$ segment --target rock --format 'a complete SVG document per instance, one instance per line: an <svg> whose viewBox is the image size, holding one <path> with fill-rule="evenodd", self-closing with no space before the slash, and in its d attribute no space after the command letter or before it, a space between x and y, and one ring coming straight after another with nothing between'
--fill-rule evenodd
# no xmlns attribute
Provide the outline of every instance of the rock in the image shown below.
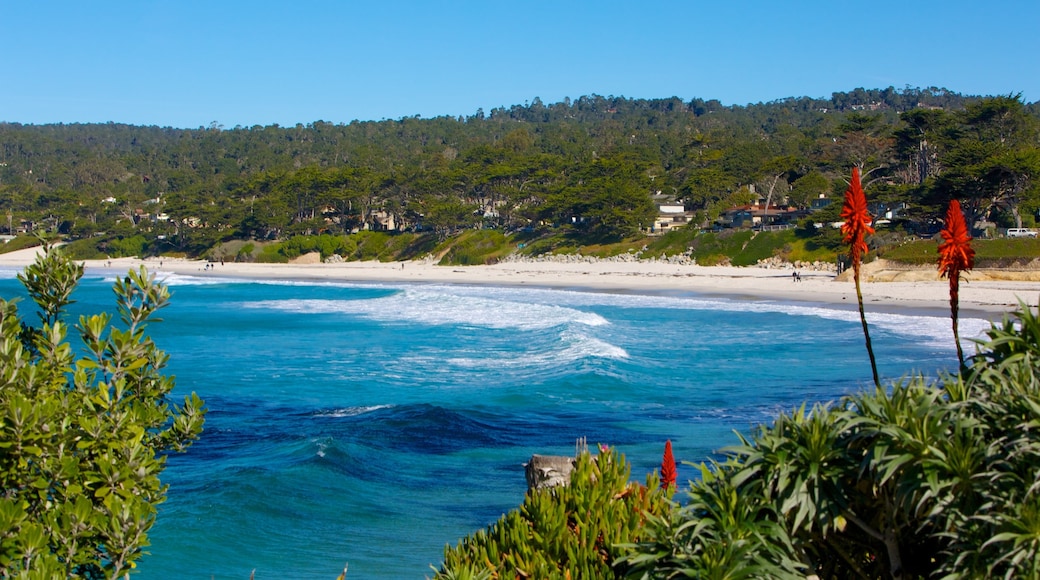
<svg viewBox="0 0 1040 580"><path fill-rule="evenodd" d="M548 488L569 484L571 474L575 465L575 458L566 456L547 456L534 454L525 466L525 473L528 490Z"/></svg>
<svg viewBox="0 0 1040 580"><path fill-rule="evenodd" d="M305 254L298 257L289 261L290 264L321 264L321 256L320 252L310 252L312 253Z"/></svg>

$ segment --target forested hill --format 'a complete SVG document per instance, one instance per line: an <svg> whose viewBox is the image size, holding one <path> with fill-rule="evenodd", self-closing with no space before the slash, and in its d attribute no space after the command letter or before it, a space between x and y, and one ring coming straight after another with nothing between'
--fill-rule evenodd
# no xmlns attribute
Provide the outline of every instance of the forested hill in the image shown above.
<svg viewBox="0 0 1040 580"><path fill-rule="evenodd" d="M549 224L566 225L595 238L621 238L651 224L661 198L683 205L705 224L730 207L767 193L777 202L804 209L823 194L843 191L850 166L859 165L868 176L868 195L887 203L908 202L912 211L934 214L951 197L961 197L974 216L1032 221L1038 205L1036 176L1040 171L1040 105L1011 96L965 96L943 89L887 89L834 93L830 99L794 98L745 106L724 106L717 101L588 96L551 104L534 101L464 117L411 118L334 124L318 121L307 125L180 129L112 124L0 125L0 231L49 230L74 238L143 236L164 240L169 249L197 253L226 237L274 239L302 233L347 233L360 229L423 230L445 235L469 227L497 227L507 231Z"/></svg>

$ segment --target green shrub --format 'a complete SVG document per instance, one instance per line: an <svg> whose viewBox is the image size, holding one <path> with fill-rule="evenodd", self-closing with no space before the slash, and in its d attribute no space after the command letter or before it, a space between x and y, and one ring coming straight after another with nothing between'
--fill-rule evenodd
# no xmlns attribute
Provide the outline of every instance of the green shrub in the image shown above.
<svg viewBox="0 0 1040 580"><path fill-rule="evenodd" d="M0 245L0 253L6 253L33 247L37 247L43 244L40 238L34 235L20 235Z"/></svg>
<svg viewBox="0 0 1040 580"><path fill-rule="evenodd" d="M610 450L593 457L587 452L579 455L569 486L529 491L521 507L506 514L495 524L464 539L457 547L446 547L443 563L435 578L443 580L451 578L530 578L551 579L614 578L616 560L622 551L620 545L640 540L647 517L666 513L669 509L668 493L661 489L655 474L650 475L645 486L628 482L630 467L623 455Z"/></svg>
<svg viewBox="0 0 1040 580"><path fill-rule="evenodd" d="M693 244L695 238L701 233L698 229L689 226L669 231L661 236L653 238L647 245L646 249L642 252L642 257L647 258L661 258L673 255L683 255Z"/></svg>
<svg viewBox="0 0 1040 580"><path fill-rule="evenodd" d="M156 507L166 498L166 488L159 480L168 453L183 450L199 436L203 422L202 401L193 393L177 406L170 396L174 379L161 373L168 358L144 333L150 318L167 303L169 292L142 268L117 280L114 287L120 322L112 325L109 313L80 317L77 326L71 326L65 312L84 269L56 250L50 249L18 277L37 306L41 325L34 327L21 318L15 301L0 300L0 416L0 539L0 578L114 578L128 575L148 544L147 534L156 519ZM83 344L74 348L65 336L73 328Z"/></svg>
<svg viewBox="0 0 1040 580"><path fill-rule="evenodd" d="M752 266L765 259L784 253L784 249L796 240L794 230L757 232L741 247L740 251L735 254L731 260L733 266Z"/></svg>
<svg viewBox="0 0 1040 580"><path fill-rule="evenodd" d="M288 263L289 259L286 255L279 251L281 246L280 242L272 244L265 245L260 252L255 258L258 263Z"/></svg>
<svg viewBox="0 0 1040 580"><path fill-rule="evenodd" d="M70 258L76 260L103 260L110 256L98 248L98 240L93 238L87 238L70 242L62 246L62 251Z"/></svg>
<svg viewBox="0 0 1040 580"><path fill-rule="evenodd" d="M446 250L439 265L480 265L496 263L513 251L512 242L501 232L497 230L488 229L468 231L446 243Z"/></svg>
<svg viewBox="0 0 1040 580"><path fill-rule="evenodd" d="M534 257L550 253L564 255L574 254L578 252L578 242L562 233L556 232L550 234L537 237L529 237L516 245L521 255ZM518 248L522 242L524 248Z"/></svg>
<svg viewBox="0 0 1040 580"><path fill-rule="evenodd" d="M98 248L113 258L124 257L142 257L146 256L149 242L143 235L135 235L133 236L106 240L99 243Z"/></svg>
<svg viewBox="0 0 1040 580"><path fill-rule="evenodd" d="M977 267L991 267L996 268L1027 264L1040 256L1040 239L1022 238L1008 238L987 240L977 239L972 241L972 246L975 251L975 262ZM912 241L882 249L880 255L886 259L909 264L922 265L934 264L937 256L938 241L928 239Z"/></svg>
<svg viewBox="0 0 1040 580"><path fill-rule="evenodd" d="M236 262L249 262L254 260L254 254L256 249L254 243L246 243L236 252L235 259Z"/></svg>
<svg viewBox="0 0 1040 580"><path fill-rule="evenodd" d="M728 262L734 256L738 255L754 234L751 230L739 230L737 231L726 231L718 233L707 233L694 237L691 244L691 255L700 265L715 265Z"/></svg>
<svg viewBox="0 0 1040 580"><path fill-rule="evenodd" d="M990 578L1036 578L1040 573L1040 494L1036 481L1040 468L1040 345L1040 317L1025 307L992 329L964 375L945 376L938 385L921 377L843 398L836 406L820 405L782 416L726 452L726 461L702 466L703 476L689 491L689 504L662 517L649 518L645 541L631 545L623 559L638 577L744 577L803 578L812 573L821 578Z"/></svg>
<svg viewBox="0 0 1040 580"><path fill-rule="evenodd" d="M785 251L784 258L788 261L793 262L797 261L812 262L816 261L833 263L836 262L838 252L832 248L817 243L814 239L798 236L796 231L795 237L790 243L789 247L785 247Z"/></svg>

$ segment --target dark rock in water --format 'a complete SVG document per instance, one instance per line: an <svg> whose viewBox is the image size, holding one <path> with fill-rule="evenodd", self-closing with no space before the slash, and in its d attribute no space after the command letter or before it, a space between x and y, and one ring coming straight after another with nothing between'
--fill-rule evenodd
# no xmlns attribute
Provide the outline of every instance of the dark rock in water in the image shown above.
<svg viewBox="0 0 1040 580"><path fill-rule="evenodd" d="M575 458L567 456L547 456L534 454L525 466L525 473L528 489L543 489L568 484L576 462Z"/></svg>

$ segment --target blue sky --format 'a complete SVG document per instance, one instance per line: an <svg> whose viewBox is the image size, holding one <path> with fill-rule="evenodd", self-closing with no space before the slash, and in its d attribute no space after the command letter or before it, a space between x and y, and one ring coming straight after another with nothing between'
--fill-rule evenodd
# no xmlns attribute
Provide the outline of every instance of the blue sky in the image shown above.
<svg viewBox="0 0 1040 580"><path fill-rule="evenodd" d="M1040 0L945 1L883 0L857 2L700 0L475 2L418 1L112 0L0 0L0 121L27 123L113 122L193 128L216 122L226 127L302 123L466 115L541 99L545 104L592 94L645 98L717 99L728 105L765 102L792 96L829 97L833 92L864 88L944 87L964 94L1021 94L1026 102L1040 101Z"/></svg>

